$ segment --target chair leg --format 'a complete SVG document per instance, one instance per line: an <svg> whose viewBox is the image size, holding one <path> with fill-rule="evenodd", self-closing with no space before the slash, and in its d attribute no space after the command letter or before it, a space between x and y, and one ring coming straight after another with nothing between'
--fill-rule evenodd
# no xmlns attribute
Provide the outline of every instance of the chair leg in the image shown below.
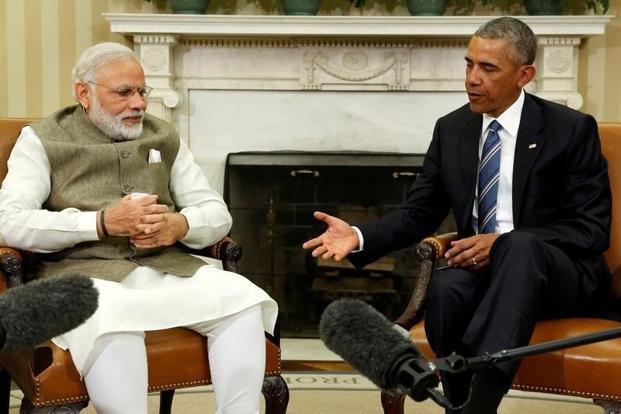
<svg viewBox="0 0 621 414"><path fill-rule="evenodd" d="M79 414L82 410L88 406L88 402L83 402L69 403L53 407L35 407L25 398L23 398L21 404L20 410L20 414L56 414L60 413L65 414Z"/></svg>
<svg viewBox="0 0 621 414"><path fill-rule="evenodd" d="M384 414L404 414L404 410L405 394L397 389L390 390L381 390L381 401L384 412Z"/></svg>
<svg viewBox="0 0 621 414"><path fill-rule="evenodd" d="M593 400L595 404L602 407L604 411L604 414L621 414L621 404L620 402L601 400Z"/></svg>
<svg viewBox="0 0 621 414"><path fill-rule="evenodd" d="M0 369L0 414L8 414L9 412L10 399L11 379L8 373L4 369Z"/></svg>
<svg viewBox="0 0 621 414"><path fill-rule="evenodd" d="M160 401L159 414L171 414L172 404L175 391L174 389L170 390L165 390L160 392Z"/></svg>
<svg viewBox="0 0 621 414"><path fill-rule="evenodd" d="M276 376L265 376L263 383L262 392L265 398L265 408L266 406L265 414L285 414L286 412L289 400L289 392L287 384L281 375Z"/></svg>

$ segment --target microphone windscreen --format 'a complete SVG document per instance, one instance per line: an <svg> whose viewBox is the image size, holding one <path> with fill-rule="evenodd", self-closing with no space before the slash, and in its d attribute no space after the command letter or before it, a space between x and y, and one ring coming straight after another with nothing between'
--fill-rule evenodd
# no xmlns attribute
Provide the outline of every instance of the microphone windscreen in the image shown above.
<svg viewBox="0 0 621 414"><path fill-rule="evenodd" d="M37 280L7 290L0 295L0 351L11 351L31 347L68 331L78 326L94 313L98 306L98 292L90 278L82 275L68 273L63 275Z"/></svg>
<svg viewBox="0 0 621 414"><path fill-rule="evenodd" d="M395 325L390 322L380 313L371 306L359 300L347 299L340 299L329 304L321 316L319 327L320 337L329 349L339 355L354 368L381 388L386 389L392 388L395 384L391 383L390 372L394 361L407 352L413 355L420 355L409 339L395 329Z"/></svg>

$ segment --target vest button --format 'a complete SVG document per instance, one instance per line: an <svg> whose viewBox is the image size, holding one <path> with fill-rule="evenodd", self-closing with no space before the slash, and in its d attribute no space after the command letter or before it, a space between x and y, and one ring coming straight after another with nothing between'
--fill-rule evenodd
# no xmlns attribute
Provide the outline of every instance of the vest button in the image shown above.
<svg viewBox="0 0 621 414"><path fill-rule="evenodd" d="M127 184L123 186L123 189L124 193L129 193L133 190L134 186L132 185Z"/></svg>
<svg viewBox="0 0 621 414"><path fill-rule="evenodd" d="M131 152L123 150L125 151L122 151L120 155L121 155L122 158L128 158L130 154L130 153Z"/></svg>

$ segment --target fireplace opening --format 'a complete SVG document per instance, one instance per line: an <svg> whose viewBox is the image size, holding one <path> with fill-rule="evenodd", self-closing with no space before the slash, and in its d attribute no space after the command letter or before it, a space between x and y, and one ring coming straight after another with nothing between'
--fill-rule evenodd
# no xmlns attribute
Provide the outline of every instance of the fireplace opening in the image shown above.
<svg viewBox="0 0 621 414"><path fill-rule="evenodd" d="M231 236L242 245L244 254L239 264L239 272L267 291L279 304L279 319L283 337L318 337L318 323L322 312L331 301L345 297L361 299L372 305L391 320L399 316L411 296L419 269L414 253L414 246L392 253L358 271L345 260L339 263L314 258L300 246L304 241L321 233L325 228L324 224L314 219L313 212L319 210L338 217L352 224L370 222L401 206L411 186L422 169L423 154L363 152L320 152L270 151L230 153L227 157L225 170L224 197L233 218ZM439 231L454 231L455 225L448 218Z"/></svg>

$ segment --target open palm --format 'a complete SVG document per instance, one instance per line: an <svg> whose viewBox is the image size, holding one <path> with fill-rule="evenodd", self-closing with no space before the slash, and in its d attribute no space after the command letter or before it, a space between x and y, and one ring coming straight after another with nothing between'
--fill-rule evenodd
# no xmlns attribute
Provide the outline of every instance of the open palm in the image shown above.
<svg viewBox="0 0 621 414"><path fill-rule="evenodd" d="M315 212L314 217L319 220L325 222L328 226L325 232L319 236L305 242L302 247L305 249L312 249L312 257L321 257L326 260L331 259L335 261L340 261L359 246L359 242L357 234L349 224L342 220L322 212Z"/></svg>

